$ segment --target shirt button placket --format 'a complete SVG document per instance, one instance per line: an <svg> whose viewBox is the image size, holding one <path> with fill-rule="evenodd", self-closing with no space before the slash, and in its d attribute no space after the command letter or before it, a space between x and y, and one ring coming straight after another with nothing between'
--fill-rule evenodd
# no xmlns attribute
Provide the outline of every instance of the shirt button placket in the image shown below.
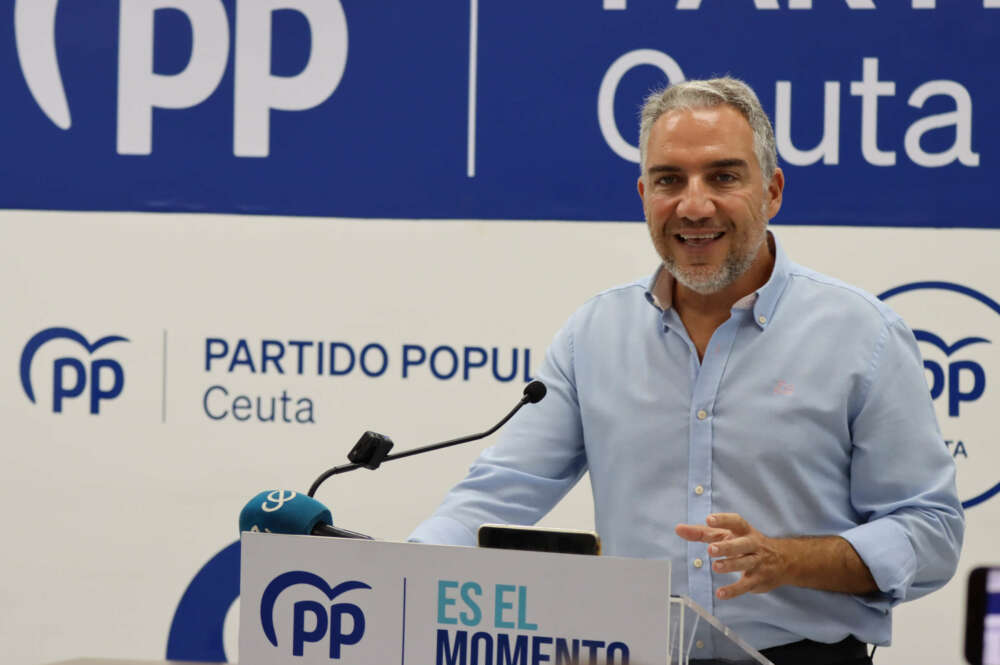
<svg viewBox="0 0 1000 665"><path fill-rule="evenodd" d="M712 601L711 593L713 588L710 567L706 565L705 545L701 543L688 543L692 577L689 592L694 600L711 611ZM700 466L692 480L691 515L693 523L702 524L711 511L710 482L710 467ZM709 408L699 408L694 414L695 418L692 435L696 445L708 446L708 451L711 445L711 437L707 428L711 428Z"/></svg>

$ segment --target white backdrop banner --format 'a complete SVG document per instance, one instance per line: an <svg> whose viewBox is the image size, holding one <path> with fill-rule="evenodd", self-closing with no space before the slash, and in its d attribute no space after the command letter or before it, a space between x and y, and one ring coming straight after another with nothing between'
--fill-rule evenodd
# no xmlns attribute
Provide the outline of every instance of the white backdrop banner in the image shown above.
<svg viewBox="0 0 1000 665"><path fill-rule="evenodd" d="M373 221L179 215L15 212L0 212L0 276L6 284L0 350L6 368L0 391L5 444L0 448L0 501L9 509L0 563L8 575L0 595L0 639L11 663L27 665L86 655L143 658L204 654L235 659L238 575L237 516L245 501L265 487L304 490L323 469L345 462L346 453L365 429L386 433L403 449L488 428L513 405L555 331L579 304L605 287L651 273L657 262L642 224ZM960 571L946 589L895 609L893 646L878 654L879 664L960 665L965 574L975 565L998 561L1000 455L991 416L1000 407L994 386L1000 328L996 271L1000 232L987 230L779 227L775 230L792 259L884 295L918 333L942 430L955 459L969 526ZM334 477L316 497L332 508L335 524L390 540L403 540L460 477L487 441ZM593 528L590 490L584 481L544 521L551 526Z"/></svg>

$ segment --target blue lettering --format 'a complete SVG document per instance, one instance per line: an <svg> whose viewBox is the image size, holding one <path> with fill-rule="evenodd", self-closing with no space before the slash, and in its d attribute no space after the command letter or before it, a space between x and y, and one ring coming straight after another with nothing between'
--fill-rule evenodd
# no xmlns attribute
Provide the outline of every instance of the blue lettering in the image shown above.
<svg viewBox="0 0 1000 665"><path fill-rule="evenodd" d="M477 632L473 634L470 647L471 658L470 659L470 665L493 665L493 639L491 634L484 632ZM482 653L482 663L480 660L480 653Z"/></svg>
<svg viewBox="0 0 1000 665"><path fill-rule="evenodd" d="M551 637L537 636L538 635L532 637L532 651L531 664L536 665L550 660L550 656L546 653L542 653L542 647L550 644L554 641Z"/></svg>
<svg viewBox="0 0 1000 665"><path fill-rule="evenodd" d="M435 377L441 380L446 380L451 378L456 374L459 364L458 354L450 347L446 345L441 345L432 352L430 358L431 370ZM436 359L441 352L446 352L451 355L452 365L450 372L444 374L438 371L437 366Z"/></svg>
<svg viewBox="0 0 1000 665"><path fill-rule="evenodd" d="M962 401L971 402L981 397L985 389L985 372L979 364L972 361L959 361L949 365L949 375L948 379L949 385L949 416L955 417L959 416L959 406ZM964 370L972 374L972 388L966 392L961 391L961 375Z"/></svg>
<svg viewBox="0 0 1000 665"><path fill-rule="evenodd" d="M330 626L331 630L329 655L331 659L339 659L341 654L341 646L357 644L363 637L365 630L365 621L364 614L357 605L346 603L339 603L331 606L330 613ZM350 633L343 633L342 628L342 619L344 615L349 615L352 620L352 629Z"/></svg>
<svg viewBox="0 0 1000 665"><path fill-rule="evenodd" d="M211 361L214 359L224 358L228 353L228 344L224 339L216 338L206 338L205 372L211 371ZM217 352L212 351L214 347L221 347L221 350Z"/></svg>
<svg viewBox="0 0 1000 665"><path fill-rule="evenodd" d="M296 348L297 358L297 374L302 375L304 371L304 349L312 346L313 342L309 341L290 340L288 344Z"/></svg>
<svg viewBox="0 0 1000 665"><path fill-rule="evenodd" d="M124 386L124 373L120 364L114 360L106 359L100 359L92 362L91 367L91 386L90 413L95 414L99 413L99 402L103 399L113 399L121 393ZM101 389L101 374L104 369L111 370L114 378L111 388L107 390Z"/></svg>
<svg viewBox="0 0 1000 665"><path fill-rule="evenodd" d="M461 588L461 597L467 607L471 612L463 611L460 616L463 625L471 627L479 625L482 618L482 612L478 604L472 597L473 595L478 596L482 596L482 589L480 585L474 582L465 582Z"/></svg>
<svg viewBox="0 0 1000 665"><path fill-rule="evenodd" d="M279 374L284 374L280 361L284 355L285 351L284 346L280 341L272 340L262 340L261 349L261 372L265 374L267 373L268 362L272 363ZM276 352L272 353L268 350L272 348L276 348Z"/></svg>
<svg viewBox="0 0 1000 665"><path fill-rule="evenodd" d="M233 354L228 371L231 373L237 365L247 365L252 373L257 373L246 340L241 338L238 342Z"/></svg>
<svg viewBox="0 0 1000 665"><path fill-rule="evenodd" d="M329 345L330 349L329 372L330 376L336 376L348 374L353 370L355 362L355 354L352 347L348 344L339 342L331 342ZM337 349L343 349L347 351L349 359L347 367L343 369L336 369Z"/></svg>
<svg viewBox="0 0 1000 665"><path fill-rule="evenodd" d="M285 423L293 423L290 413L290 407L292 399L284 389L279 396L268 397L259 395L252 398L246 395L238 395L233 398L231 404L231 410L224 408L218 411L210 407L210 400L215 392L221 393L221 397L229 397L229 391L221 385L214 385L207 390L203 398L203 408L207 416L214 420L223 420L231 413L234 419L241 421L248 421L254 416L254 401L256 405L255 413L257 422L273 422L277 420L277 403L281 404L281 421ZM313 404L311 399L304 397L298 399L295 403L297 408L294 422L316 424L313 415ZM270 409L266 406L270 401Z"/></svg>
<svg viewBox="0 0 1000 665"><path fill-rule="evenodd" d="M296 422L301 423L306 423L315 424L315 421L313 417L313 404L310 398L299 398L296 403L299 408L296 410Z"/></svg>
<svg viewBox="0 0 1000 665"><path fill-rule="evenodd" d="M216 385L209 388L206 392L203 398L203 407L206 415L215 420L219 420L224 419L228 414L227 410L220 413L222 415L214 415L209 408L209 396L214 391L221 391L224 396L228 396L228 392L223 386Z"/></svg>
<svg viewBox="0 0 1000 665"><path fill-rule="evenodd" d="M274 422L276 411L276 401L273 396L270 401L271 408L269 413L265 415L263 406L265 399L264 401L259 395L257 398L257 420L263 422ZM288 400L287 394L283 393L282 398L284 402Z"/></svg>
<svg viewBox="0 0 1000 665"><path fill-rule="evenodd" d="M571 649L565 638L557 638L555 643L556 651L556 657L555 661L556 665L579 665L579 640L574 638L571 642Z"/></svg>
<svg viewBox="0 0 1000 665"><path fill-rule="evenodd" d="M497 665L528 665L527 655L528 649L528 638L524 635L518 635L515 639L515 644L513 652L511 651L510 638L508 634L502 633L497 636Z"/></svg>
<svg viewBox="0 0 1000 665"><path fill-rule="evenodd" d="M455 642L452 647L449 643L449 634L447 630L443 629L438 629L437 634L436 665L466 665L467 639L466 631L457 631L455 637Z"/></svg>
<svg viewBox="0 0 1000 665"><path fill-rule="evenodd" d="M608 645L607 650L606 661L607 665L629 665L630 659L630 654L628 646L621 642L613 642Z"/></svg>
<svg viewBox="0 0 1000 665"><path fill-rule="evenodd" d="M511 349L511 369L509 374L504 375L500 374L498 356L499 358L499 349L496 347L492 347L492 372L495 379L502 382L507 382L513 380L517 373L518 367L518 353L517 349Z"/></svg>
<svg viewBox="0 0 1000 665"><path fill-rule="evenodd" d="M407 344L403 346L402 378L408 378L409 366L417 366L424 363L426 358L426 352L423 346L412 344ZM411 356L411 352L418 352L415 360Z"/></svg>
<svg viewBox="0 0 1000 665"><path fill-rule="evenodd" d="M504 610L513 608L513 603L504 601L505 595L516 590L515 585L496 585L495 600L494 625L497 628L507 628L512 629L516 627L514 621L506 621L503 617Z"/></svg>
<svg viewBox="0 0 1000 665"><path fill-rule="evenodd" d="M232 407L232 415L236 420L245 421L250 419L250 411L252 407L252 404L248 396L243 395L239 395L233 400Z"/></svg>
<svg viewBox="0 0 1000 665"><path fill-rule="evenodd" d="M86 381L86 371L82 362L74 358L64 357L55 360L53 368L53 412L62 412L62 402L64 398L74 398L82 394ZM64 374L63 370L68 367L73 368L76 374L75 385L71 388L66 388L63 382Z"/></svg>
<svg viewBox="0 0 1000 665"><path fill-rule="evenodd" d="M480 347L472 346L467 346L464 348L463 361L463 380L468 381L471 369L474 368L484 367L487 363L488 356L486 350ZM474 354L478 356L477 360L472 360L471 356Z"/></svg>
<svg viewBox="0 0 1000 665"><path fill-rule="evenodd" d="M458 582L449 580L439 580L438 585L438 623L452 625L457 624L457 619L452 617L448 617L445 610L448 606L456 604L456 599L447 597L448 589L458 589Z"/></svg>
<svg viewBox="0 0 1000 665"><path fill-rule="evenodd" d="M518 589L519 596L518 605L518 630L537 630L537 624L528 622L526 617L527 595L527 587L523 586L519 586Z"/></svg>
<svg viewBox="0 0 1000 665"><path fill-rule="evenodd" d="M590 665L595 665L598 657L598 650L603 648L606 642L593 640L582 640L582 645L588 649L589 661Z"/></svg>
<svg viewBox="0 0 1000 665"><path fill-rule="evenodd" d="M360 364L363 372L370 377L376 377L380 376L386 372L388 365L388 355L385 348L381 345L377 343L372 343L365 346L362 350L360 358ZM378 371L371 371L368 367L366 359L369 351L376 350L382 355L381 366Z"/></svg>
<svg viewBox="0 0 1000 665"><path fill-rule="evenodd" d="M529 383L535 379L531 376L530 363L530 349L525 348L524 351L524 382Z"/></svg>
<svg viewBox="0 0 1000 665"><path fill-rule="evenodd" d="M317 602L307 600L294 603L293 608L293 656L303 656L304 642L319 642L327 632L328 624L325 608ZM307 612L315 616L315 628L309 632L305 628L305 617Z"/></svg>

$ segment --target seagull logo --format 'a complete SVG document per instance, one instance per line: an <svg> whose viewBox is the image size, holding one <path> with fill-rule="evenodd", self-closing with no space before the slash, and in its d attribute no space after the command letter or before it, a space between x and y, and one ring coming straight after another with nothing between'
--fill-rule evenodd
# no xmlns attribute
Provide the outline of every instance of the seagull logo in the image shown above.
<svg viewBox="0 0 1000 665"><path fill-rule="evenodd" d="M967 337L960 340L949 346L942 338L935 334L924 330L914 330L914 336L919 341L926 342L932 344L941 350L946 356L950 356L955 352L973 344L982 343L990 343L990 340L980 337Z"/></svg>
<svg viewBox="0 0 1000 665"><path fill-rule="evenodd" d="M59 68L55 44L55 22L58 0L15 0L14 22L16 49L20 66L28 87L36 102L49 119L59 128L67 131L71 126L71 116Z"/></svg>

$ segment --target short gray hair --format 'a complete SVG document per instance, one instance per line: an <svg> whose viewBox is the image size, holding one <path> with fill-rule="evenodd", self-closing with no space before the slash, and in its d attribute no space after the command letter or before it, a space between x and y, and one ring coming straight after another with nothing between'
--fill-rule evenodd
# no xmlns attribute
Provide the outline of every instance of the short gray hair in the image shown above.
<svg viewBox="0 0 1000 665"><path fill-rule="evenodd" d="M714 79L684 81L653 92L646 99L642 107L640 117L640 166L644 173L649 138L653 125L665 113L676 110L689 110L729 105L741 113L750 125L753 136L753 150L762 172L765 186L769 183L777 168L777 157L773 128L754 91L743 81L728 76Z"/></svg>

